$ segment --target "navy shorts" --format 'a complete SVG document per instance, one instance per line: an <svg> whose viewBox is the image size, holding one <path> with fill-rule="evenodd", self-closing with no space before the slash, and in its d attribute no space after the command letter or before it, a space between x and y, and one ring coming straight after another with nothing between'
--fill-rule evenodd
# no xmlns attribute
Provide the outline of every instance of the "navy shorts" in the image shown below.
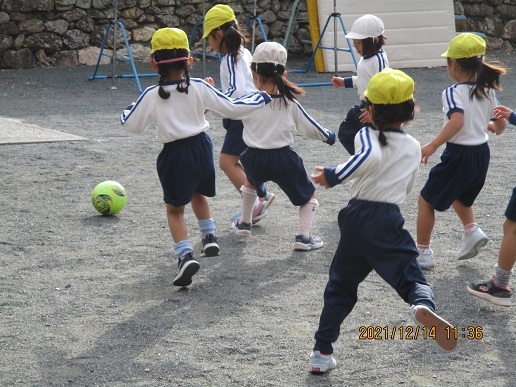
<svg viewBox="0 0 516 387"><path fill-rule="evenodd" d="M247 178L252 185L256 188L258 197L263 198L266 194L265 183L269 181L275 182L289 198L293 205L300 206L308 203L315 191L315 187L308 175L306 171L302 160L296 152L291 147L287 146L282 148L274 149L266 149L248 148L240 155L240 160L245 170Z"/></svg>
<svg viewBox="0 0 516 387"><path fill-rule="evenodd" d="M490 150L487 142L477 146L467 146L447 143L446 147L441 156L441 162L433 167L430 172L427 181L421 191L421 195L436 211L444 211L450 208L450 207L455 200L459 200L463 205L471 207L484 185L488 169L490 157Z"/></svg>
<svg viewBox="0 0 516 387"><path fill-rule="evenodd" d="M248 147L243 140L243 123L239 120L223 119L223 126L227 131L221 151L221 153L238 156Z"/></svg>
<svg viewBox="0 0 516 387"><path fill-rule="evenodd" d="M208 197L214 197L216 192L215 187L215 170L213 156L213 144L211 138L204 132L192 137L178 140L165 144L157 159L157 170L164 194L164 202L175 207L180 207L190 203L194 193L198 193Z"/></svg>
<svg viewBox="0 0 516 387"><path fill-rule="evenodd" d="M516 187L514 187L513 190L512 194L506 209L505 214L506 218L514 222L516 222Z"/></svg>

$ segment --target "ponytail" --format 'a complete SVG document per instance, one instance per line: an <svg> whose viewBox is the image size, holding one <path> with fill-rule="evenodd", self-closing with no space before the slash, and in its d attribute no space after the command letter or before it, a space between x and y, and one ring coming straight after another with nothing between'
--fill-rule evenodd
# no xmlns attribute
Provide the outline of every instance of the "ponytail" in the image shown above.
<svg viewBox="0 0 516 387"><path fill-rule="evenodd" d="M238 24L236 18L234 20L224 24L218 28L223 34L220 44L221 49L223 49L223 54L229 54L231 58L232 66L234 67L239 58L240 52L240 47L245 45L245 37L239 30ZM212 31L216 32L217 30Z"/></svg>
<svg viewBox="0 0 516 387"><path fill-rule="evenodd" d="M257 73L257 76L260 77L261 82L265 82L271 78L275 84L278 91L281 96L286 107L289 101L297 100L296 96L302 96L306 94L303 89L291 82L282 75L285 73L285 66L279 64L269 63L260 63L258 64L253 62L251 65L251 70Z"/></svg>
<svg viewBox="0 0 516 387"><path fill-rule="evenodd" d="M501 65L497 65L484 62L482 56L477 57L456 59L457 62L464 71L468 73L476 74L476 82L470 93L470 99L476 98L481 99L485 96L488 99L488 89L501 90L500 80L500 76L506 73L506 68Z"/></svg>

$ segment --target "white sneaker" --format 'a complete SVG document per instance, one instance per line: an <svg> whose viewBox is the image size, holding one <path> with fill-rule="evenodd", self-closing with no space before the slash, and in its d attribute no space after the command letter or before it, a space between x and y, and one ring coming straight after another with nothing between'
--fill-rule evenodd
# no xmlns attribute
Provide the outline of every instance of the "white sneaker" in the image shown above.
<svg viewBox="0 0 516 387"><path fill-rule="evenodd" d="M457 345L457 335L454 334L453 326L424 305L412 305L410 308L410 314L416 324L422 327L426 327L429 337L442 349L448 352L453 351Z"/></svg>
<svg viewBox="0 0 516 387"><path fill-rule="evenodd" d="M476 256L479 252L480 248L485 246L488 242L488 238L484 232L477 226L475 228L465 233L463 237L462 242L461 249L459 253L458 260L464 260L472 258Z"/></svg>
<svg viewBox="0 0 516 387"><path fill-rule="evenodd" d="M332 355L323 355L318 351L313 351L310 356L308 364L310 372L315 373L323 373L327 371L336 367L336 362Z"/></svg>
<svg viewBox="0 0 516 387"><path fill-rule="evenodd" d="M435 264L434 263L433 256L433 252L431 249L427 248L425 250L421 252L420 250L419 255L417 258L417 261L422 269L427 270L434 268Z"/></svg>

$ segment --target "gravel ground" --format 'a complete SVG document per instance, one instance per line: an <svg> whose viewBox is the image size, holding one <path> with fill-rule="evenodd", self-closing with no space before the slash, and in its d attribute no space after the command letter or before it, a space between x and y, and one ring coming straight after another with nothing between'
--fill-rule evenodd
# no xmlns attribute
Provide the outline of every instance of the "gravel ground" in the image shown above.
<svg viewBox="0 0 516 387"><path fill-rule="evenodd" d="M160 149L152 129L139 136L125 132L118 123L120 111L139 96L135 83L131 78L88 81L94 67L0 71L0 117L18 125L30 141L35 126L82 137L86 140L0 145L0 201L2 217L0 232L0 385L64 385L285 386L398 385L415 386L470 385L515 386L515 309L496 307L465 292L465 282L485 279L492 274L502 236L503 213L516 180L515 157L516 138L513 125L500 137L491 136L492 160L487 182L476 203L477 221L492 240L475 260L455 261L461 238L461 224L453 211L438 214L432 243L437 265L427 276L434 289L439 313L458 328L481 327L483 335L475 339L461 339L454 353L443 353L428 340L359 340L361 326L398 327L412 325L407 305L373 272L359 288L359 303L342 326L341 337L335 345L336 369L324 375L310 375L306 366L321 308L329 266L338 242L337 212L348 202L350 190L345 186L318 190L320 205L312 231L326 242L322 249L308 253L291 251L297 226L297 210L275 184L268 186L278 196L267 217L254 228L252 237L244 240L231 233L229 218L239 207L239 197L222 171L217 171L217 196L211 202L221 248L220 257L199 258L201 269L188 289L182 290L171 285L177 269L154 162ZM407 130L425 144L442 126L440 94L451 83L444 68L406 69L416 82L416 98L420 111ZM356 99L355 91L309 86L301 104L322 124L334 131ZM94 186L103 180L116 180L125 186L129 200L122 212L113 217L101 217L93 208L89 197ZM301 155L309 172L317 165L335 165L346 159L345 151L338 143L333 147L296 135L294 147ZM433 156L429 165L421 167L417 185L402 207L408 230L415 234L418 192L439 156ZM516 79L514 67L502 80L505 90L499 93L501 103L516 109ZM295 83L328 82L332 75L313 72L289 75ZM210 115L217 159L224 133L220 120ZM200 252L200 237L190 208L185 212L196 254ZM206 64L206 74L218 79L217 62ZM516 53L499 56L506 65L516 64ZM305 67L306 61L294 60L289 63L292 69ZM156 81L155 77L141 78L144 87ZM203 76L201 63L193 69L194 76ZM150 67L141 63L139 73L151 73ZM100 69L110 75L110 65ZM121 64L116 69L131 73Z"/></svg>

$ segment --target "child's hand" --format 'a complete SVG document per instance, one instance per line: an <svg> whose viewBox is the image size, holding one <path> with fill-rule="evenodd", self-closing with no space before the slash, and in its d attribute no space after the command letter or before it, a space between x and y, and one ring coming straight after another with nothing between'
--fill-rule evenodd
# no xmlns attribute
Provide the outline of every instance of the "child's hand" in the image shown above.
<svg viewBox="0 0 516 387"><path fill-rule="evenodd" d="M344 85L344 78L340 77L332 77L332 86L337 88L345 86Z"/></svg>
<svg viewBox="0 0 516 387"><path fill-rule="evenodd" d="M359 117L360 122L364 124L370 123L370 120L368 110L364 108L365 109L361 109L361 113Z"/></svg>
<svg viewBox="0 0 516 387"><path fill-rule="evenodd" d="M431 143L429 143L421 147L421 151L422 155L421 160L422 163L427 164L429 157L438 149Z"/></svg>
<svg viewBox="0 0 516 387"><path fill-rule="evenodd" d="M488 125L487 130L492 133L496 134L497 136L501 135L504 131L505 128L498 128L493 122L489 122Z"/></svg>
<svg viewBox="0 0 516 387"><path fill-rule="evenodd" d="M500 105L498 106L496 106L493 110L493 117L496 119L504 118L505 119L509 119L510 115L511 115L512 111L510 108Z"/></svg>
<svg viewBox="0 0 516 387"><path fill-rule="evenodd" d="M322 186L326 188L330 188L330 187L327 182L324 173L324 167L318 166L316 166L315 169L318 173L315 173L311 175L312 180L317 184Z"/></svg>
<svg viewBox="0 0 516 387"><path fill-rule="evenodd" d="M212 77L207 77L206 76L205 81L208 83L212 86L215 86L215 83Z"/></svg>

